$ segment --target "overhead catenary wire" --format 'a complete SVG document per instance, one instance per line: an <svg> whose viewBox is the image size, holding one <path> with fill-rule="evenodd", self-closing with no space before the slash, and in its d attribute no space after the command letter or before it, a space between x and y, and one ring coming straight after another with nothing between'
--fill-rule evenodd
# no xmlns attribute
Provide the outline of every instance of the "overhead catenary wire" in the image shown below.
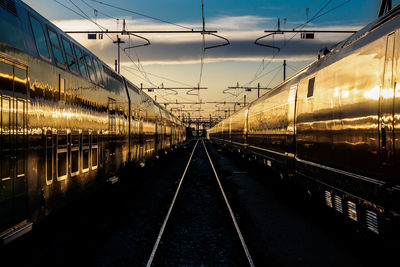
<svg viewBox="0 0 400 267"><path fill-rule="evenodd" d="M336 6L321 14L317 16L315 16L306 23L305 24L307 24L312 21L329 13L337 9L338 8L339 8L352 1L353 0L347 0ZM303 24L299 26L299 27L303 25L305 25Z"/></svg>
<svg viewBox="0 0 400 267"><path fill-rule="evenodd" d="M81 9L71 0L69 0L82 14L79 13L68 7L56 0L52 0L54 1L62 6L67 9L73 12L86 20L87 20L93 23L102 30L108 29L94 21ZM144 77L146 81L152 84L150 80L148 78L140 69L140 68L130 56L121 48L120 48L127 56L131 61L134 64ZM112 41L114 42L114 39L107 33L105 33L108 38Z"/></svg>
<svg viewBox="0 0 400 267"><path fill-rule="evenodd" d="M156 77L164 80L168 80L172 82L180 84L186 86L190 87L194 87L194 86L181 82L168 78L158 75L150 73L147 73L148 75ZM135 73L131 71L140 71L136 69L131 67L126 66L122 66L123 69L129 73L136 76L137 77L141 77ZM190 101L191 99L185 97L180 95L177 95L174 97L182 99L186 101ZM167 101L171 101L171 100L164 98ZM158 86L153 84L153 86L157 87ZM144 81L145 81L142 77L141 79ZM157 93L155 92L154 92L155 94Z"/></svg>
<svg viewBox="0 0 400 267"><path fill-rule="evenodd" d="M201 86L203 71L204 64L205 52L205 37L206 36L202 35L202 52L200 62L200 70L198 86L200 87Z"/></svg>
<svg viewBox="0 0 400 267"><path fill-rule="evenodd" d="M143 76L145 77L145 79L149 81L149 83L154 85L151 81L149 77L148 78L147 73L144 68L137 53L135 48L132 48L135 54L137 59L139 71L140 69L141 68ZM132 63L134 61L130 58L130 54L125 51L127 50L123 49L124 53L131 59Z"/></svg>
<svg viewBox="0 0 400 267"><path fill-rule="evenodd" d="M107 30L107 28L99 24L93 20L80 8L71 0L68 1L75 6L86 18L88 20L95 24L100 28L102 28L102 30Z"/></svg>
<svg viewBox="0 0 400 267"><path fill-rule="evenodd" d="M132 58L127 54L125 50L123 50L123 51L134 64L142 74L146 81L154 85L148 77L143 67L140 62L140 60L136 53L136 50L135 52L137 59L138 63L136 64ZM79 9L89 20L97 25L97 23L90 19L90 17L81 9L76 5L73 3L75 7ZM98 10L92 6L88 4L83 0L81 0L85 5L94 10ZM101 13L101 14L117 20L118 21L120 20L102 12ZM113 39L109 37L107 33L106 34L112 41ZM70 0L69 1L72 3L72 1ZM120 48L119 48L120 50L122 49Z"/></svg>
<svg viewBox="0 0 400 267"><path fill-rule="evenodd" d="M134 50L135 55L137 59L133 59L131 54L123 51L126 55L131 61L134 65L134 66L141 75L141 76L131 73L145 82L156 86L150 79L149 76L145 70L136 51ZM75 8L79 10L82 14L81 14L70 8L62 4L55 0L57 2L63 6L63 7L68 9L84 19L89 21L94 24L101 29L108 29L100 24L89 16L85 11L87 11L72 0L68 1L75 6ZM105 12L100 11L95 7L86 2L88 1L80 0L85 6L93 10L97 19L97 13L102 14L102 15L113 19L118 19L110 15ZM203 70L204 61L205 57L205 37L203 34L203 44L201 64L201 69ZM198 86L202 83L202 74L200 74ZM111 33L105 33L111 41L115 41L108 35ZM200 100L200 95L197 93L197 95ZM92 1L98 3L101 1Z"/></svg>
<svg viewBox="0 0 400 267"><path fill-rule="evenodd" d="M303 28L309 23L317 18L318 18L330 12L346 3L352 1L350 0L349 0L330 10L320 15L318 14L323 11L322 10L326 8L327 6L332 0L328 0L328 1L314 16L303 24L298 26L297 28ZM286 47L287 43L292 40L292 39L298 35L298 33L295 33L290 39L286 40L285 41L282 48ZM268 64L272 62L275 57L280 51L274 51L273 57L271 59L268 63ZM259 79L265 75L263 75L261 76L256 78L256 80ZM253 80L252 83L254 80L253 78Z"/></svg>
<svg viewBox="0 0 400 267"><path fill-rule="evenodd" d="M284 18L284 19L288 20L287 19L295 17L305 12L310 9L314 6L319 2L322 0L318 0L316 1L308 7L296 13Z"/></svg>
<svg viewBox="0 0 400 267"><path fill-rule="evenodd" d="M173 23L150 16L134 11L123 8L113 5L105 3L101 1L96 1L92 0L92 2L98 3L107 6L115 8L139 15L167 23L177 26L192 30L193 31L194 30L190 28L176 23ZM134 62L136 61L131 58L130 54L126 53L126 51L123 51L132 62L135 66L142 74L146 81L155 86L148 77L140 60L136 52L137 51L134 51L137 59L137 64ZM202 79L201 80L202 75L205 55L205 49L207 49L205 46L205 42L204 33L203 35L203 51L201 61L201 71L199 79L199 86L200 86ZM76 5L73 3L75 7L79 9L79 10L86 16L84 17L93 23L97 23L95 21L91 20L89 16L82 10ZM98 12L96 8L90 5L85 1L81 0L86 6L94 10L96 15ZM101 12L101 14L110 17L114 18L108 14ZM205 31L204 26L204 17L203 20L203 31ZM200 99L200 96L198 92L197 95ZM225 39L226 38L216 36L220 38ZM226 39L227 43L229 43L228 39L227 41Z"/></svg>
<svg viewBox="0 0 400 267"><path fill-rule="evenodd" d="M90 21L90 22L94 23L102 30L106 29L106 28L100 25L89 18L89 19L88 18L88 17L81 14L71 8L60 2L56 0L53 0L53 1L62 6L70 11L83 18Z"/></svg>
<svg viewBox="0 0 400 267"><path fill-rule="evenodd" d="M200 63L200 70L198 86L200 88L202 80L203 70L204 66L205 50L206 49L205 42L205 36L206 35L202 34L202 53ZM205 31L205 22L204 9L204 5L203 0L201 0L202 19L202 29L204 33ZM199 103L200 101L200 90L198 90L197 95ZM199 117L200 115L200 110L199 112ZM201 109L201 104L200 107Z"/></svg>
<svg viewBox="0 0 400 267"><path fill-rule="evenodd" d="M266 65L265 64L265 56L262 60L256 72L253 77L249 82L245 83L245 87L247 85L249 85L255 81L261 78L262 77L259 77L263 72L269 65L274 59L279 51L275 50L273 50L272 58L268 61ZM274 41L274 35L273 38L273 43ZM279 25L276 26L279 27Z"/></svg>
<svg viewBox="0 0 400 267"><path fill-rule="evenodd" d="M79 0L82 2L88 7L96 11L100 14L101 14L106 17L117 20L118 21L119 19L103 12L94 7L90 5L84 0Z"/></svg>
<svg viewBox="0 0 400 267"><path fill-rule="evenodd" d="M131 70L125 70L128 72L138 78L145 82L149 82L146 80L142 77L137 74L130 71ZM127 67L123 66L122 66L123 69Z"/></svg>
<svg viewBox="0 0 400 267"><path fill-rule="evenodd" d="M281 69L280 67L276 72L272 78L266 86L267 87L269 87L272 82L280 72L280 68Z"/></svg>
<svg viewBox="0 0 400 267"><path fill-rule="evenodd" d="M312 18L308 20L304 23L299 25L295 28L293 29L303 28L308 24L314 20L323 16L352 1L353 0L348 0L343 2L336 6L321 14L320 14L327 6L332 0L328 0L328 1ZM250 84L257 80L258 80L263 77L262 72L257 75L257 73L260 68L259 66L255 76L254 78L245 84ZM292 39L298 35L297 31L290 39L286 40L281 48L281 49L287 46L287 45ZM267 62L267 66L272 62L280 51L274 51L273 54L272 58ZM266 60L264 56L263 61Z"/></svg>
<svg viewBox="0 0 400 267"><path fill-rule="evenodd" d="M102 5L103 5L124 11L130 13L134 14L151 19L179 27L190 30L194 30L191 28L186 26L171 22L161 19L151 16L131 10L121 7L106 3L101 1L95 0L90 0L90 1L98 3Z"/></svg>
<svg viewBox="0 0 400 267"><path fill-rule="evenodd" d="M141 63L138 55L137 54L135 49L134 48L134 52L136 56L137 60L137 67L139 70L141 69L142 74L146 81L147 81L152 84L151 80L148 77L144 68ZM90 5L84 0L79 0L82 2L88 7L98 12L103 15L117 20L118 23L119 19L111 16L103 12L99 11L94 7ZM131 56L129 54L128 58L134 63L135 63L133 59L129 57ZM130 34L129 37L130 39ZM125 53L125 50L124 51Z"/></svg>
<svg viewBox="0 0 400 267"><path fill-rule="evenodd" d="M298 27L294 27L294 29L300 28L300 27L309 23L315 19L316 19L319 14L332 2L332 0L328 0L317 12L318 13L314 14L312 18L310 19L307 18L306 22L302 24L301 23Z"/></svg>
<svg viewBox="0 0 400 267"><path fill-rule="evenodd" d="M172 78L169 78L159 75L148 72L147 73L148 75L156 77L162 79L166 80L179 84L190 87L197 87L186 83L171 79ZM136 70L134 68L126 66L123 66L123 68L128 69Z"/></svg>
<svg viewBox="0 0 400 267"><path fill-rule="evenodd" d="M299 70L287 64L286 66L292 70L296 73L296 72Z"/></svg>

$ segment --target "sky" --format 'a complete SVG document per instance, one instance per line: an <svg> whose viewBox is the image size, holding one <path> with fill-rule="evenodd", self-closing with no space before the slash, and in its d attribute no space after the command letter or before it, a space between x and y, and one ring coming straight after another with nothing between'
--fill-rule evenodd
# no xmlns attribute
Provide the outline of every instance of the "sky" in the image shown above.
<svg viewBox="0 0 400 267"><path fill-rule="evenodd" d="M200 33L181 34L140 34L150 40L151 45L121 51L121 73L135 84L144 88L155 87L203 87L207 89L188 92L187 90L157 90L147 93L161 103L180 102L222 102L215 104L168 104L167 109L172 110L177 116L210 118L222 118L243 106L244 98L247 104L257 98L257 89L249 92L240 89L226 90L233 86L257 87L259 82L261 88L272 88L283 81L283 60L287 62L286 73L288 78L308 64L316 60L320 49L330 47L348 37L350 34L315 34L315 39L311 40L300 39L300 34L289 34L270 36L261 41L266 44L281 48L279 52L275 49L255 45L254 41L265 34L263 30L276 30L279 18L281 29L326 30L358 30L376 19L381 0L204 0L205 30L216 30L217 34L229 40L230 45L203 51L203 37ZM122 22L125 18L127 30L171 30L178 31L190 29L198 30L202 29L202 17L201 0L27 0L23 1L63 30L99 30L99 26L109 30L122 30ZM116 39L116 35L104 36L103 40L88 40L86 34L72 34L74 38L112 67L117 56L117 46L111 42ZM146 43L137 37L124 35L122 48ZM204 35L206 46L221 44L226 41L210 35ZM400 4L400 0L394 0L393 5ZM120 7L126 10L114 8L108 5ZM223 105L224 101L233 103Z"/></svg>

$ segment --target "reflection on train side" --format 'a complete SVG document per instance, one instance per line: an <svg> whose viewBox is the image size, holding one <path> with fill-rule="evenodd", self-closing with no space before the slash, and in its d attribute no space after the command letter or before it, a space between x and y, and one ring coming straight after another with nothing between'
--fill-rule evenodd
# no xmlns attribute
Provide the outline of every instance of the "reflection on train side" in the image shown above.
<svg viewBox="0 0 400 267"><path fill-rule="evenodd" d="M0 228L5 225L13 221L20 220L26 217L27 211L26 203L27 201L27 194L26 190L27 186L26 172L27 156L27 152L26 148L27 142L27 106L28 102L26 98L27 84L27 71L21 66L11 65L6 61L0 61L0 87L1 91L0 100L0 193L0 218L6 218L0 221Z"/></svg>

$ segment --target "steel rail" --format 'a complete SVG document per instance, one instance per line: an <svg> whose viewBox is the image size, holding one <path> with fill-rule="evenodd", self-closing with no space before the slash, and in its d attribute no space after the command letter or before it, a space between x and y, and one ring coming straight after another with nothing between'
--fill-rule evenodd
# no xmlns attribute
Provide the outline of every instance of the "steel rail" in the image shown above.
<svg viewBox="0 0 400 267"><path fill-rule="evenodd" d="M222 194L229 211L235 227L240 239L242 245L244 250L250 266L254 267L255 266L249 251L246 244L239 227L231 207L226 196L224 191L217 173L213 164L210 156L204 142L204 140L202 137L202 142L209 160L210 164L212 168L220 188Z"/></svg>
<svg viewBox="0 0 400 267"><path fill-rule="evenodd" d="M181 178L178 186L172 201L166 216L164 220L160 230L156 241L154 245L149 259L146 266L150 267L153 261L161 239L170 216L172 210L176 200L178 194L187 171L190 164L195 151L196 151L197 146L199 141L199 139L198 139L192 151L191 155Z"/></svg>

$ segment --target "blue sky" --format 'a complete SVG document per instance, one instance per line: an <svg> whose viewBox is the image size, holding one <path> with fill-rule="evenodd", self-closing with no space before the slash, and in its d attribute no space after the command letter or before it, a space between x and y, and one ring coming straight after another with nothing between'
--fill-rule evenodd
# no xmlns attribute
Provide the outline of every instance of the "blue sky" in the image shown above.
<svg viewBox="0 0 400 267"><path fill-rule="evenodd" d="M281 52L272 58L273 50L253 45L254 40L263 35L263 30L276 28L277 18L281 18L281 27L289 29L304 23L315 16L329 12L306 25L304 29L339 29L358 30L376 18L381 0L246 0L204 0L207 29L214 30L231 41L230 46L206 51L203 69L201 77L202 36L198 35L170 35L164 34L143 36L151 40L152 45L128 51L134 63L126 56L122 56L122 73L136 84L142 83L146 86L162 86L168 87L189 85L196 86L201 82L201 86L209 87L208 91L201 91L200 96L190 96L181 91L178 95L172 95L170 91L161 90L156 92L157 100L161 102L174 101L213 101L217 100L242 101L245 93L248 101L256 99L256 92L231 91L236 96L221 93L228 87L236 84L254 86L259 82L265 87L271 87L282 81L283 70L282 63L284 59L288 62L287 73L291 75L315 59L319 49L329 47L347 37L347 34L316 34L315 40L301 40L299 36L289 34L266 39L266 43L282 47ZM201 0L98 0L164 20L194 28L201 28ZM127 20L128 30L180 30L177 27L102 5L94 0L56 0L80 13L73 2L89 16L103 26L111 30L121 27L121 23L100 13L103 12L112 17ZM64 30L98 30L97 26L63 7L53 0L26 0L24 1ZM72 36L82 43L111 66L116 56L116 48L109 39L89 41L82 35ZM195 114L207 117L210 113L214 116L218 115L217 109L229 109L233 110L233 106L202 105L202 111ZM139 40L123 36L127 44L138 44ZM217 39L206 36L207 44L218 43ZM93 10L85 4L92 6L99 11L97 18ZM186 109L194 109L188 105ZM149 94L154 97L154 93Z"/></svg>
<svg viewBox="0 0 400 267"><path fill-rule="evenodd" d="M246 0L204 0L206 17L211 18L223 16L235 16L250 15L264 17L286 18L300 12L306 8L311 7L309 10L310 17L329 1L303 0ZM112 1L102 0L101 2L108 3L119 6L152 16L167 20L174 22L201 22L201 1L197 0L147 0L143 1L135 0L116 0ZM380 4L380 0L352 0L337 12L333 12L322 17L318 21L319 23L330 22L334 21L335 23L346 24L350 21L355 23L362 22L366 23L376 16ZM25 2L38 9L38 11L46 11L48 19L54 19L77 18L77 16L66 11L53 1L49 0L25 0ZM106 13L117 17L121 16L120 11L100 4L90 0L84 0L89 4ZM293 18L293 20L306 20L306 15L304 12ZM328 7L331 8L345 1L332 0ZM90 10L79 0L74 1L86 11ZM61 2L72 7L71 3L67 0L58 0ZM340 17L338 20L338 13L340 13ZM103 17L100 13L98 17Z"/></svg>

